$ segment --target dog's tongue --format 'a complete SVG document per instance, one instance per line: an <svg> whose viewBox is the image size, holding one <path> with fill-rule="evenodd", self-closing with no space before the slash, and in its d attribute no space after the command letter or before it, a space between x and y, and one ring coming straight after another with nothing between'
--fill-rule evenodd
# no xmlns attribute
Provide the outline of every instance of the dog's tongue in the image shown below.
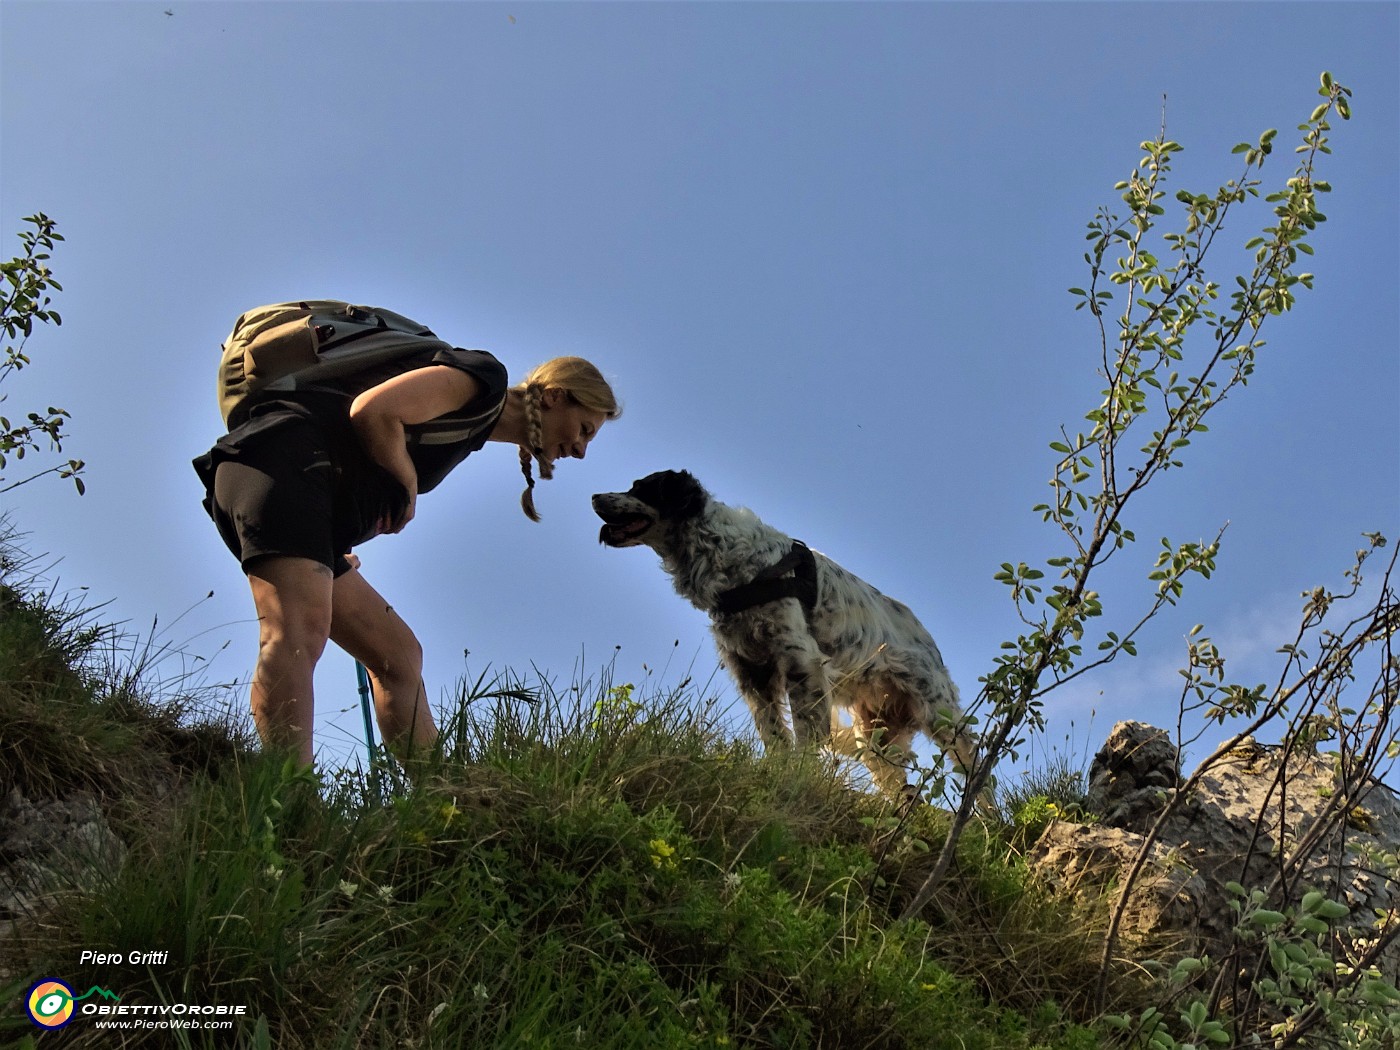
<svg viewBox="0 0 1400 1050"><path fill-rule="evenodd" d="M610 546L617 546L627 535L626 525L615 523L605 523L601 528L599 534L599 543Z"/></svg>
<svg viewBox="0 0 1400 1050"><path fill-rule="evenodd" d="M599 534L599 542L611 546L616 546L645 530L648 524L646 519L638 517L618 522L605 523L601 528Z"/></svg>

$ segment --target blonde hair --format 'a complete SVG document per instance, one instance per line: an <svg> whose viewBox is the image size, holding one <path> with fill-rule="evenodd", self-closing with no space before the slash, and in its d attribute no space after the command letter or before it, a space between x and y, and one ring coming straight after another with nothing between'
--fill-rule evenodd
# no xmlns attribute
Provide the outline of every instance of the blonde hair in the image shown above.
<svg viewBox="0 0 1400 1050"><path fill-rule="evenodd" d="M534 477L532 471L532 461L538 465L541 479L550 480L553 476L552 463L543 449L542 420L542 398L545 390L556 389L563 391L569 401L589 411L603 414L606 419L613 420L620 416L621 408L611 387L596 367L584 358L566 356L551 359L533 369L522 382L510 389L523 396L527 430L527 445L520 448L521 469L527 482L521 498L523 512L533 521L541 521L533 500Z"/></svg>

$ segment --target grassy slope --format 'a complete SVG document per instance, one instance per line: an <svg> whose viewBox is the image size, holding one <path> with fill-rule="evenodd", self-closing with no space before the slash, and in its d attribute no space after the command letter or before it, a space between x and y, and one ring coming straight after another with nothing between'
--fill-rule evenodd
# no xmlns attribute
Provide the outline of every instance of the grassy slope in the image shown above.
<svg viewBox="0 0 1400 1050"><path fill-rule="evenodd" d="M548 685L478 684L444 732L445 749L415 787L386 783L382 796L358 775L325 784L259 754L226 726L190 726L194 703L169 682L143 695L140 674L91 656L111 649L111 637L82 614L8 591L0 601L0 792L18 784L35 799L82 787L101 797L130 855L102 893L62 897L5 946L10 965L0 966L0 1044L34 1035L20 1000L39 976L114 989L126 1003L194 1002L247 1005L235 1037L99 1032L85 1018L38 1039L77 1046L462 1047L1097 1047L1098 1038L1073 1022L1096 947L1080 916L1028 889L1014 852L995 831L968 837L955 874L919 923L893 919L921 882L943 822L927 806L902 824L877 799L851 788L820 759L767 756L717 731L706 702L683 691L643 698L603 680L557 694ZM170 952L161 966L78 966L80 950Z"/></svg>

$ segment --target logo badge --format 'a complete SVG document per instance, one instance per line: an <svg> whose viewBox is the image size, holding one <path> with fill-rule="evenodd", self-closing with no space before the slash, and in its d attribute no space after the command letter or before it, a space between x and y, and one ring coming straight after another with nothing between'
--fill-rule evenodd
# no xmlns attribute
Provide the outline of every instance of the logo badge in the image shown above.
<svg viewBox="0 0 1400 1050"><path fill-rule="evenodd" d="M43 979L32 987L27 998L27 1007L30 1018L38 1026L51 1029L63 1027L71 1021L74 1013L74 996L71 988L63 982L53 979Z"/></svg>

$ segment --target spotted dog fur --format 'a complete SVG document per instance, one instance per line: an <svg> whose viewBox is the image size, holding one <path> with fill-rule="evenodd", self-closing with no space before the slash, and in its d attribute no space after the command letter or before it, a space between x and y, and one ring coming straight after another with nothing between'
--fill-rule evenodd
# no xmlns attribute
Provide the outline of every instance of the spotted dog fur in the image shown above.
<svg viewBox="0 0 1400 1050"><path fill-rule="evenodd" d="M969 769L976 755L971 738L959 729L959 696L932 638L910 610L816 551L817 596L809 615L795 597L780 598L730 615L716 611L720 594L748 583L791 551L794 539L762 522L752 511L715 501L689 472L663 471L638 480L627 492L594 494L591 505L603 522L599 540L609 547L649 546L657 552L678 593L709 614L720 657L737 682L767 748L790 746L793 738L784 721L783 702L786 697L798 746L828 743L839 752L860 756L881 789L894 796L907 790L908 747L917 731L933 737L961 770ZM854 726L841 726L835 708L850 710Z"/></svg>

